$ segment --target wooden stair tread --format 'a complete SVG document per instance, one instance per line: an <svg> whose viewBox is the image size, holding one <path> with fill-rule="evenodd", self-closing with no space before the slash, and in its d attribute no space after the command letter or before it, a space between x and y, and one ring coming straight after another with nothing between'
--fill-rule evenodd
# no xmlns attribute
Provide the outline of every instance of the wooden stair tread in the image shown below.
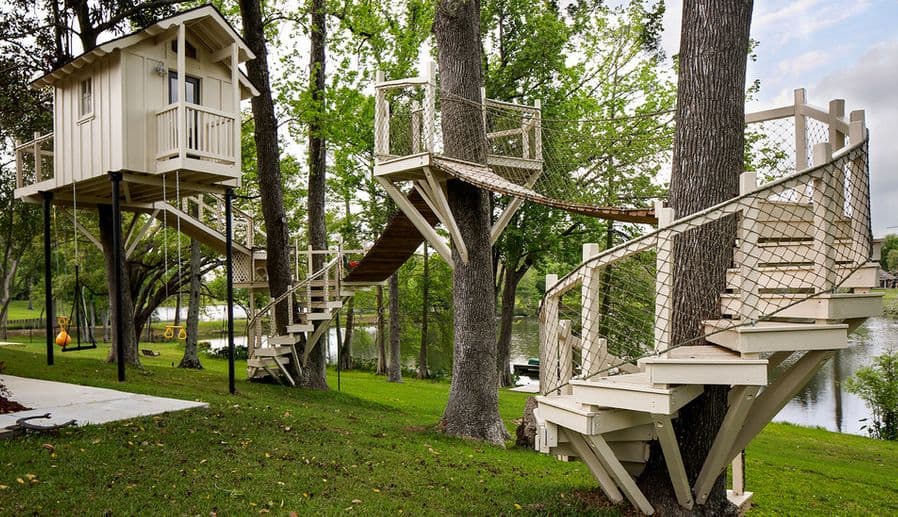
<svg viewBox="0 0 898 517"><path fill-rule="evenodd" d="M841 323L826 323L762 321L751 324L739 324L739 320L708 320L703 322L706 340L739 353L755 353L804 350L834 350L848 347L848 325Z"/></svg>
<svg viewBox="0 0 898 517"><path fill-rule="evenodd" d="M738 320L718 319L720 320L706 320L702 323L707 327L712 327L719 330L736 332L742 334L755 334L777 332L786 332L804 330L848 329L848 325L843 323L811 323L789 322L767 321L759 321L752 324L740 324Z"/></svg>
<svg viewBox="0 0 898 517"><path fill-rule="evenodd" d="M269 367L278 367L278 363L283 364L290 364L290 356L278 356L276 360L275 357L254 357L247 360L248 367L260 368Z"/></svg>
<svg viewBox="0 0 898 517"><path fill-rule="evenodd" d="M293 347L289 346L265 346L258 348L254 351L255 357L269 357L288 356L293 353Z"/></svg>
<svg viewBox="0 0 898 517"><path fill-rule="evenodd" d="M286 327L287 332L293 334L298 334L306 332L310 332L314 330L314 325L305 323L301 324L293 324Z"/></svg>

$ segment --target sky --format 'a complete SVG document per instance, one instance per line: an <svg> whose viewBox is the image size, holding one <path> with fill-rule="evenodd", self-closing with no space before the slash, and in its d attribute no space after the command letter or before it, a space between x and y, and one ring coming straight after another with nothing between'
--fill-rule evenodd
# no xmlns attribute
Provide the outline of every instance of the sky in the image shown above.
<svg viewBox="0 0 898 517"><path fill-rule="evenodd" d="M831 99L846 99L846 113L856 109L864 109L870 134L871 202L873 234L879 237L889 233L898 233L898 146L890 143L898 133L898 0L856 0L849 2L818 0L756 0L753 14L751 36L757 43L757 61L749 63L747 78L749 82L759 79L761 89L756 99L747 106L747 112L792 104L794 88L807 88L808 103L825 108ZM676 54L679 47L682 1L667 1L662 42L668 57Z"/></svg>

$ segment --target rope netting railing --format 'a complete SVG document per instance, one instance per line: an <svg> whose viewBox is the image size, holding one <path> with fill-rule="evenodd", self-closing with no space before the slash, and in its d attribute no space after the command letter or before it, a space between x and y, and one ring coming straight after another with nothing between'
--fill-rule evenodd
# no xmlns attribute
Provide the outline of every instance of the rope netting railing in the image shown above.
<svg viewBox="0 0 898 517"><path fill-rule="evenodd" d="M574 212L601 216L604 212L598 208L642 209L634 222L653 223L651 201L658 196L661 187L651 181L669 160L673 128L671 112L622 113L617 117L583 120L545 118L539 102L531 106L489 99L482 95L481 101L471 101L436 89L434 80L425 77L378 83L376 88L375 155L380 164L428 153L447 159L433 163L441 172L500 194L521 198ZM453 116L482 123L453 123L451 154L444 140L445 112ZM468 167L453 166L448 160L476 161L485 148L486 164L468 163Z"/></svg>
<svg viewBox="0 0 898 517"><path fill-rule="evenodd" d="M744 173L739 197L676 221L671 209L658 207L659 229L601 253L595 245L584 246L584 262L566 277L546 276L547 291L540 313L540 390L542 394L565 393L571 379L588 379L639 371L639 359L673 356L682 347L705 344L706 337L742 326L763 325L771 321L815 321L823 316L809 303L824 296L866 291L877 284L877 268L870 261L873 254L869 206L868 149L861 111L854 121L838 121L835 140L841 148L833 154L828 133L808 131L809 139L828 137L815 144L807 160L813 165L787 175L789 163L777 160L762 171ZM715 262L722 267L709 273L702 265ZM711 298L712 304L697 302Z"/></svg>

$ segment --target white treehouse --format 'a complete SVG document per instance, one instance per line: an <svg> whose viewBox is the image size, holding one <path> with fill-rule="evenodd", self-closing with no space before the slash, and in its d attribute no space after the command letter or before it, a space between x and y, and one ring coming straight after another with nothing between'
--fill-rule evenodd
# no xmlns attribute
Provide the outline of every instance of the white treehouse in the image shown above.
<svg viewBox="0 0 898 517"><path fill-rule="evenodd" d="M16 145L17 169L16 197L38 203L39 193L52 193L57 203L64 204L76 197L79 207L110 202L109 172L123 172L123 208L150 208L146 204L163 199L163 177L169 177L170 192L174 193L176 176L182 193L205 192L210 185L235 186L241 177L240 126L240 101L259 94L239 69L239 64L255 57L240 37L216 9L206 5L160 21L139 31L102 44L31 83L33 88L53 88L53 132Z"/></svg>

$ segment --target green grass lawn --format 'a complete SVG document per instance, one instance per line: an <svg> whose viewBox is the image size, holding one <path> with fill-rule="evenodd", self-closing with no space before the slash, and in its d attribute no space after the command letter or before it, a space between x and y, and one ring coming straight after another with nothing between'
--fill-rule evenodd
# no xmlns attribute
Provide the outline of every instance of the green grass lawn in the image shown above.
<svg viewBox="0 0 898 517"><path fill-rule="evenodd" d="M331 392L314 392L239 381L237 397L227 395L226 361L204 358L205 371L185 371L170 367L181 358L175 344L150 344L161 356L142 359L147 371L128 370L128 382L120 386L115 380L115 367L102 362L106 349L58 354L55 367L45 367L41 343L0 348L0 361L6 362L8 373L208 402L211 408L62 431L58 436L33 436L0 442L0 514L190 514L336 514L340 513L428 515L567 514L618 515L621 508L590 508L584 501L591 498L597 484L580 462L564 463L526 449L502 449L475 442L445 437L433 431L446 401L449 384L412 380L396 385L368 373L342 373L342 392L336 392L336 372L330 372ZM755 495L757 515L882 515L898 513L898 444L772 423L747 451L747 484ZM510 431L521 414L526 395L503 390L499 407Z"/></svg>
<svg viewBox="0 0 898 517"><path fill-rule="evenodd" d="M10 302L8 310L8 321L17 320L38 318L42 317L42 312L43 304L36 301L33 304L33 309L28 310L28 300L14 300Z"/></svg>

